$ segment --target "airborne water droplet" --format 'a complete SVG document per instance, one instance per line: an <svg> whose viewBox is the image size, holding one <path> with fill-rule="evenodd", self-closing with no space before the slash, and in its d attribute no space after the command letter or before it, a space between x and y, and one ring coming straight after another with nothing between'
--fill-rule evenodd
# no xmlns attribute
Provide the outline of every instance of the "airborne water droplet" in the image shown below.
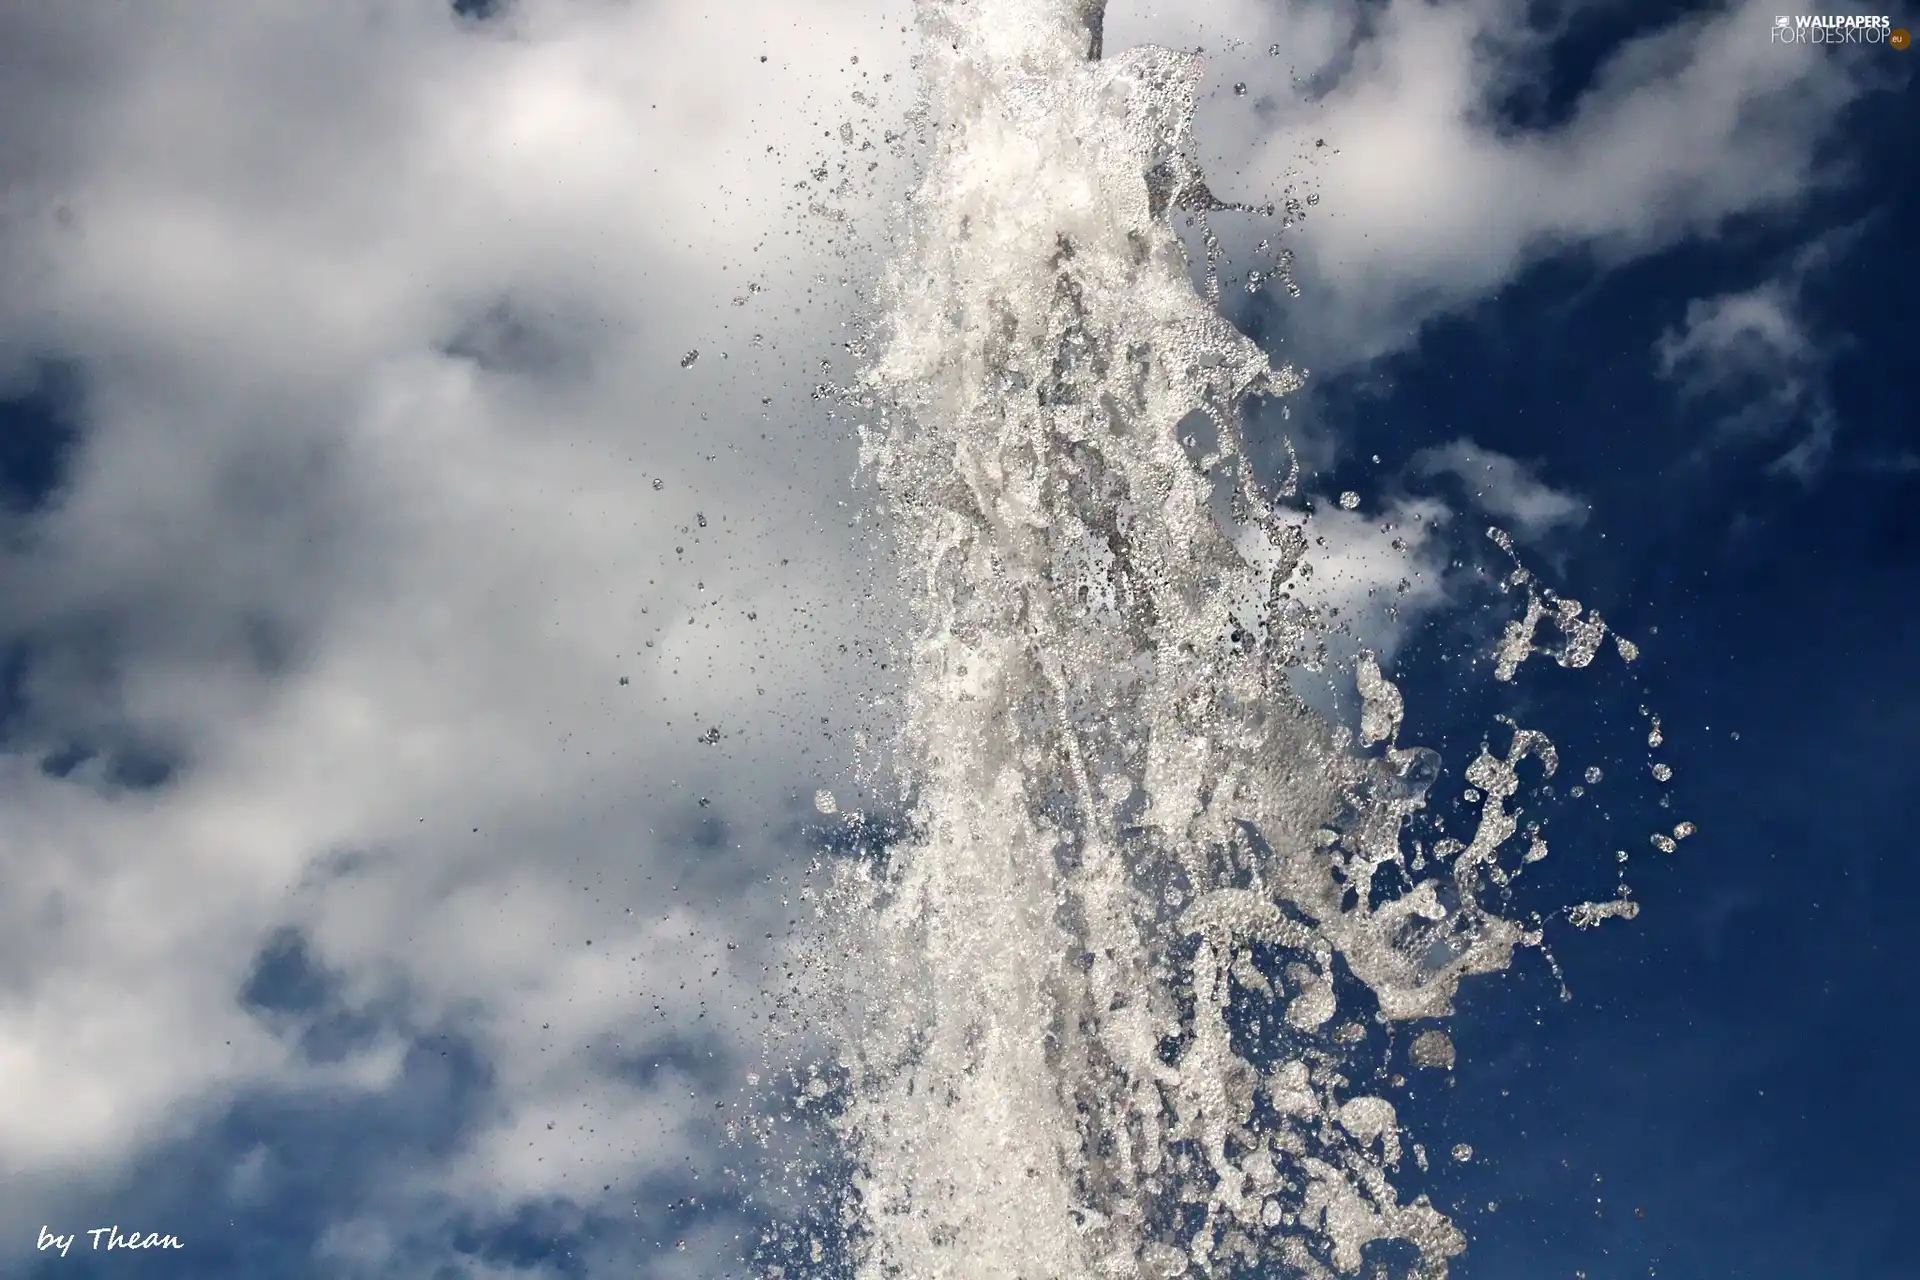
<svg viewBox="0 0 1920 1280"><path fill-rule="evenodd" d="M699 358L699 351L695 349L689 351L680 359L679 364L682 369L690 368Z"/></svg>
<svg viewBox="0 0 1920 1280"><path fill-rule="evenodd" d="M1360 495L1354 491L1345 491L1339 497L1338 502L1340 507L1345 510L1352 510L1357 509L1361 501Z"/></svg>
<svg viewBox="0 0 1920 1280"><path fill-rule="evenodd" d="M1416 1037L1410 1047L1410 1056L1413 1062L1420 1067L1451 1070L1455 1063L1455 1049L1451 1040L1444 1032L1437 1030L1427 1030Z"/></svg>

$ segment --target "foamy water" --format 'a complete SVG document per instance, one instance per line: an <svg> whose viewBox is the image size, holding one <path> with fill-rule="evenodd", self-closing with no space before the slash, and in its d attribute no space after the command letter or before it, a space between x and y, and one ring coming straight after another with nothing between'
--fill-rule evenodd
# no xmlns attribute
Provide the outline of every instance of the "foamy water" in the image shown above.
<svg viewBox="0 0 1920 1280"><path fill-rule="evenodd" d="M1301 589L1312 569L1303 518L1263 493L1239 454L1242 404L1301 385L1226 321L1195 284L1174 222L1212 206L1190 148L1197 61L1166 49L1101 50L1098 4L1082 0L943 0L922 7L930 151L890 275L864 460L888 501L915 610L904 732L895 754L912 775L910 829L881 862L850 863L834 896L835 955L843 967L838 1134L853 1164L848 1263L859 1277L1141 1277L1356 1273L1371 1241L1399 1241L1413 1274L1442 1277L1465 1238L1436 1208L1395 1188L1407 1162L1427 1163L1390 1102L1349 1079L1351 1047L1378 1024L1446 1018L1462 977L1501 969L1538 935L1487 904L1544 847L1509 811L1523 767L1552 775L1558 754L1543 735L1514 727L1504 751L1483 750L1465 769L1480 808L1470 840L1411 847L1403 828L1440 769L1435 753L1400 743L1402 696L1369 654L1352 669L1363 711L1355 734L1305 707L1289 678L1324 629ZM1503 679L1536 650L1541 623L1558 623L1564 643L1543 646L1566 666L1591 661L1605 624L1540 592L1498 651ZM1404 1050L1412 1067L1451 1068L1452 1043L1429 1021Z"/></svg>

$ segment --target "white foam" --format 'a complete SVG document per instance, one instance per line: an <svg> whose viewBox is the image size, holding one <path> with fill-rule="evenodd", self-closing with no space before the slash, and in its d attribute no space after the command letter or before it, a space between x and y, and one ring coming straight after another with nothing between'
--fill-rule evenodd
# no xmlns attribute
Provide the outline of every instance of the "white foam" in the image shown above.
<svg viewBox="0 0 1920 1280"><path fill-rule="evenodd" d="M1287 679L1311 622L1281 596L1308 545L1250 480L1237 443L1241 401L1298 387L1195 290L1173 220L1211 202L1189 156L1196 59L1156 48L1089 60L1098 7L1081 0L931 0L922 9L930 158L901 230L878 355L865 385L876 411L863 450L895 520L917 618L900 760L914 762L912 829L879 876L850 872L841 897L844 962L868 1002L843 1010L848 1094L840 1129L858 1164L854 1261L860 1277L1144 1277L1280 1263L1303 1275L1352 1274L1375 1239L1411 1242L1424 1276L1441 1277L1464 1238L1424 1200L1403 1204L1389 1178L1402 1160L1399 1119L1386 1099L1354 1094L1341 1072L1336 954L1387 1020L1445 1017L1461 977L1502 968L1533 935L1479 900L1517 823L1507 808L1522 760L1556 763L1545 737L1518 730L1504 758L1484 751L1468 771L1484 803L1472 843L1435 849L1425 881L1408 868L1400 833L1438 769L1433 753L1397 745L1405 704L1370 653L1360 658L1361 742L1304 707ZM1551 616L1567 634L1566 666L1589 661L1603 628L1572 605L1532 596L1524 631L1502 647L1503 679L1532 651L1534 626ZM1267 1049L1237 1047L1234 1020L1250 1000L1279 1012ZM1453 1064L1445 1037L1422 1041L1424 1064Z"/></svg>

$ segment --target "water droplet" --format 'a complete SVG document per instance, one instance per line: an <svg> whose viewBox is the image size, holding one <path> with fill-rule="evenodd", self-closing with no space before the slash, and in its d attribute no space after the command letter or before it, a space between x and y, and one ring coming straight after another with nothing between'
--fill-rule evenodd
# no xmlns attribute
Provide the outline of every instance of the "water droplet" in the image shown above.
<svg viewBox="0 0 1920 1280"><path fill-rule="evenodd" d="M1461 1143L1453 1147L1451 1154L1455 1160L1463 1163L1472 1160L1473 1150L1469 1144Z"/></svg>
<svg viewBox="0 0 1920 1280"><path fill-rule="evenodd" d="M1651 837L1651 843L1663 853L1673 853L1676 848L1675 840L1663 834L1656 834Z"/></svg>
<svg viewBox="0 0 1920 1280"><path fill-rule="evenodd" d="M1673 830L1673 835L1676 840L1684 839L1696 833L1697 829L1696 825L1689 821L1684 821L1677 824Z"/></svg>
<svg viewBox="0 0 1920 1280"><path fill-rule="evenodd" d="M656 491L662 490L664 486L664 479L656 478L651 481L652 488Z"/></svg>
<svg viewBox="0 0 1920 1280"><path fill-rule="evenodd" d="M819 814L830 815L836 813L838 809L837 801L832 792L828 790L823 789L815 791L814 800L814 805Z"/></svg>
<svg viewBox="0 0 1920 1280"><path fill-rule="evenodd" d="M1421 1067L1450 1070L1454 1066L1456 1056L1455 1047L1446 1033L1438 1030L1428 1030L1415 1037L1410 1048L1410 1055L1413 1062Z"/></svg>
<svg viewBox="0 0 1920 1280"><path fill-rule="evenodd" d="M1597 766L1590 766L1585 770L1584 777L1587 784L1594 785L1600 783L1604 776L1601 768Z"/></svg>
<svg viewBox="0 0 1920 1280"><path fill-rule="evenodd" d="M1339 498L1339 506L1346 510L1355 510L1360 504L1360 495L1353 491L1344 491Z"/></svg>
<svg viewBox="0 0 1920 1280"><path fill-rule="evenodd" d="M704 528L708 526L708 521L703 513L696 513L696 522L699 527Z"/></svg>
<svg viewBox="0 0 1920 1280"><path fill-rule="evenodd" d="M1665 763L1655 763L1651 769L1652 776L1658 781L1664 782L1670 780L1673 775L1672 767Z"/></svg>
<svg viewBox="0 0 1920 1280"><path fill-rule="evenodd" d="M1234 96L1245 96L1247 92L1247 85L1243 82L1238 82L1233 87Z"/></svg>
<svg viewBox="0 0 1920 1280"><path fill-rule="evenodd" d="M698 350L694 349L685 354L681 359L679 363L682 369L690 368L697 360L699 356Z"/></svg>

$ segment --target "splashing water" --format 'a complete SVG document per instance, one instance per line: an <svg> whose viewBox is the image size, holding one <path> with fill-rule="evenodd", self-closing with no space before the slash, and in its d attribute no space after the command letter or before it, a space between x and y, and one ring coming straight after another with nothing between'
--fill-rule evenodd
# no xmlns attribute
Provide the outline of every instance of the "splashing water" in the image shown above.
<svg viewBox="0 0 1920 1280"><path fill-rule="evenodd" d="M1350 1085L1343 1048L1367 1033L1338 1014L1358 992L1383 1022L1447 1016L1462 976L1499 970L1538 936L1485 904L1518 821L1507 809L1524 763L1551 775L1558 757L1545 736L1516 728L1504 756L1484 749L1466 772L1482 806L1474 838L1405 857L1402 828L1439 770L1434 752L1399 746L1402 697L1369 654L1358 660L1359 742L1304 707L1288 678L1316 624L1295 597L1309 540L1256 488L1236 446L1243 402L1297 388L1194 287L1173 217L1218 209L1190 155L1197 60L1154 48L1101 60L1101 0L926 0L922 68L937 139L888 284L886 342L866 384L879 410L862 452L892 506L918 611L902 755L919 769L909 832L878 871L864 861L848 871L839 926L870 996L844 1010L846 1105L837 1123L857 1168L853 1267L860 1277L1109 1277L1354 1274L1372 1241L1401 1241L1417 1275L1441 1278L1464 1237L1422 1197L1403 1203L1391 1180L1404 1155L1395 1107ZM1539 618L1559 620L1585 663L1600 626L1536 603L1500 652L1503 679L1526 656ZM1452 1042L1432 1029L1414 1040L1416 1066L1452 1067ZM1199 433L1214 442L1196 462L1183 442ZM1536 834L1523 861L1546 855Z"/></svg>

